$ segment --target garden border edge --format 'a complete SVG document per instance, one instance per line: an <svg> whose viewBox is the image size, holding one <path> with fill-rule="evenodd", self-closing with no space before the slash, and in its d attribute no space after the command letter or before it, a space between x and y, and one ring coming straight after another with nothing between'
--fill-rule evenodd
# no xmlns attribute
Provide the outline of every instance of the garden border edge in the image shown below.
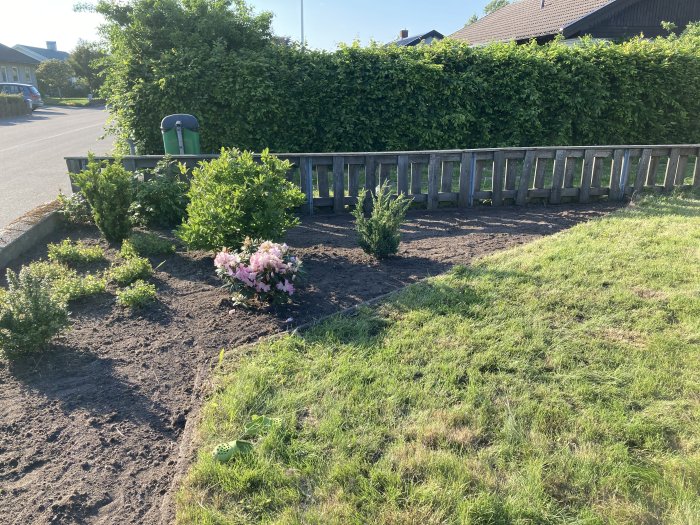
<svg viewBox="0 0 700 525"><path fill-rule="evenodd" d="M0 270L4 270L11 265L19 258L32 248L55 232L63 223L62 218L58 212L58 201L51 201L35 208L9 224L0 230Z"/></svg>

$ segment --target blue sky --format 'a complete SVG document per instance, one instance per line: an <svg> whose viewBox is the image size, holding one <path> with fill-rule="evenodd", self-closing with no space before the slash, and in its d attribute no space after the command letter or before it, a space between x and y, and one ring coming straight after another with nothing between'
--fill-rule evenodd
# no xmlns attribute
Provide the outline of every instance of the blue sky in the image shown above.
<svg viewBox="0 0 700 525"><path fill-rule="evenodd" d="M310 47L329 49L334 49L340 41L349 43L358 38L365 45L372 39L382 42L392 41L404 27L412 34L435 29L448 35L461 27L475 11L481 14L487 0L305 0L306 38ZM71 51L79 39L92 40L97 39L97 28L101 21L98 15L86 13L74 13L73 6L77 0L32 0L29 18L26 3L14 0L0 0L3 24L0 33L0 43L10 46L21 44L44 47L46 40L57 41L59 50ZM275 33L300 40L300 0L248 0L250 5L259 11L266 10L275 13L274 25Z"/></svg>
<svg viewBox="0 0 700 525"><path fill-rule="evenodd" d="M387 42L397 37L401 29L408 29L410 34L418 33L435 29L445 34L450 34L462 27L472 14L477 13L481 16L486 0L304 0L306 27L306 39L310 47L329 49L334 49L339 42L349 43L358 38L364 45L372 39L382 42ZM300 8L301 0L249 0L249 4L257 10L266 10L275 13L274 26L276 34L293 37L296 41L300 39Z"/></svg>

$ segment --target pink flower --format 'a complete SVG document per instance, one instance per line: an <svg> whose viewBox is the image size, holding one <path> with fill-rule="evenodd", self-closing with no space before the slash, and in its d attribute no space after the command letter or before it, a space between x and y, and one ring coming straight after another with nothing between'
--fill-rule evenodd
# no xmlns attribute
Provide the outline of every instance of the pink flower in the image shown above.
<svg viewBox="0 0 700 525"><path fill-rule="evenodd" d="M240 257L234 253L230 253L225 249L217 254L214 260L214 265L218 268L224 268L236 266L240 263Z"/></svg>
<svg viewBox="0 0 700 525"><path fill-rule="evenodd" d="M289 282L289 281L285 279L284 283L278 283L276 286L277 289L285 293L287 293L291 296L293 295L295 290L293 284Z"/></svg>

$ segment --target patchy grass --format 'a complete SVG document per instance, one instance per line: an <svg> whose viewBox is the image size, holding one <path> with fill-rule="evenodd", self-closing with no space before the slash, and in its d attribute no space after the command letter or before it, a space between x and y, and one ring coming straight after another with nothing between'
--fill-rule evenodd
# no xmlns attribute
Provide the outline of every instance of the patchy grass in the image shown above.
<svg viewBox="0 0 700 525"><path fill-rule="evenodd" d="M101 247L96 245L87 245L80 241L74 242L68 239L64 239L61 243L52 243L47 245L48 253L48 257L50 261L68 264L73 264L77 265L98 262L106 260L105 253Z"/></svg>
<svg viewBox="0 0 700 525"><path fill-rule="evenodd" d="M90 105L90 103L87 97L69 98L45 97L43 99L47 105L56 106L82 107L86 107Z"/></svg>
<svg viewBox="0 0 700 525"><path fill-rule="evenodd" d="M240 359L223 360L217 390L204 408L201 430L202 449L179 495L178 524L521 524L700 523L700 199L680 197L646 200L636 207L499 255L409 288L378 308L366 308L352 318L337 317L304 334L260 344ZM254 443L254 452L222 464L213 459L210 450L243 434L246 423L257 413L280 422Z"/></svg>

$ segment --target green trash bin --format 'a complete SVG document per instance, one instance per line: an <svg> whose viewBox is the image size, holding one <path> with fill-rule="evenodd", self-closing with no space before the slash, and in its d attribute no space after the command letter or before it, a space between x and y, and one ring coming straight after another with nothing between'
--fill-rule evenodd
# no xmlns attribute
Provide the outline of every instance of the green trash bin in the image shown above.
<svg viewBox="0 0 700 525"><path fill-rule="evenodd" d="M176 155L195 155L201 153L199 130L199 125L197 120L194 116L186 114L173 114L165 117L161 123L165 154Z"/></svg>

